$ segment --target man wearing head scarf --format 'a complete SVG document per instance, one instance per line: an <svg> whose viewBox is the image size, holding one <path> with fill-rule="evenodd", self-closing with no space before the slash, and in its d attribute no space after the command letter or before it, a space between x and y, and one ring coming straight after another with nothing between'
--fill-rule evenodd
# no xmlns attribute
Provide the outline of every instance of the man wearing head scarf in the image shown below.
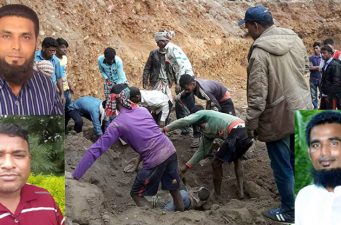
<svg viewBox="0 0 341 225"><path fill-rule="evenodd" d="M167 136L161 132L158 126L147 109L139 106L129 99L136 98L137 92L127 87L118 95L117 104L120 112L110 124L103 135L86 151L73 173L73 177L78 180L82 177L95 161L115 143L121 138L124 141L130 145L132 149L138 153L143 161L143 166L138 172L130 193L137 206L142 207L151 207L151 203L146 200L143 196L151 196L157 193L160 181L162 185L162 189L169 191L173 198L176 210L183 211L184 207L183 201L179 191L180 185L180 180L177 168L178 168L177 157L175 147Z"/></svg>
<svg viewBox="0 0 341 225"><path fill-rule="evenodd" d="M159 48L152 51L144 68L143 79L144 88L150 86L154 89L163 91L169 98L173 102L170 89L169 89L174 81L176 84L176 90L177 95L181 90L179 82L181 76L185 74L193 76L194 75L191 63L182 49L178 46L170 42L175 35L174 31L162 30L154 34L155 42ZM177 119L185 117L195 106L194 94L189 94L182 97L180 100L176 101L175 107ZM189 132L188 128L182 128L182 134L188 134ZM195 131L193 135L196 139L200 136L199 132Z"/></svg>

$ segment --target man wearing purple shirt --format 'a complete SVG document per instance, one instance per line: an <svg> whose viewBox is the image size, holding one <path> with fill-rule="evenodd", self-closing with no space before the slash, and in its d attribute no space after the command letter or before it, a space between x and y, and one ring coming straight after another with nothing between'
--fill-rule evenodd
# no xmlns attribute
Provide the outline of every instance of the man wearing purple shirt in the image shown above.
<svg viewBox="0 0 341 225"><path fill-rule="evenodd" d="M140 156L143 161L143 168L139 170L130 193L137 206L142 207L151 207L151 204L143 197L157 194L158 187L161 181L162 189L170 191L177 210L181 211L185 210L179 190L180 179L178 173L177 157L175 148L170 140L162 133L149 112L146 108L140 107L129 100L135 97L137 93L131 92L128 87L119 94L118 103L119 114L106 130L106 131L87 151L83 156L77 167L73 173L73 177L77 180L81 178L94 162L98 158L105 152L120 138L130 145Z"/></svg>

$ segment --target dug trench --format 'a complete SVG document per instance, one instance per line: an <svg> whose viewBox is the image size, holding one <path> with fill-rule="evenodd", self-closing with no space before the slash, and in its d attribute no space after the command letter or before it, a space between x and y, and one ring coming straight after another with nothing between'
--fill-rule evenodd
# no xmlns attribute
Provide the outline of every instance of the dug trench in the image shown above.
<svg viewBox="0 0 341 225"><path fill-rule="evenodd" d="M97 160L80 181L66 178L66 214L69 225L145 225L155 224L174 225L203 225L228 224L235 225L260 224L264 225L277 223L267 220L262 216L262 212L271 207L279 205L279 199L276 187L273 179L272 172L264 143L257 141L243 157L245 195L245 199L239 199L233 164L224 164L224 176L222 184L222 198L217 200L212 196L204 206L202 210L191 210L183 212L166 212L161 209L146 209L136 207L130 196L130 189L137 173L125 173L124 168L138 155L128 146L124 146L119 142L114 145ZM89 121L85 121L85 126L82 133L71 132L66 135L65 146L66 170L69 177L86 149L94 142L94 135L92 129L92 125ZM204 186L213 192L211 158L206 158L185 174L186 184L189 188ZM184 136L176 131L169 135L177 151L178 159L180 165L186 162L192 155L196 149L190 149L192 139L190 135ZM237 114L244 114L245 109L237 108ZM158 195L165 196L165 192L161 191Z"/></svg>

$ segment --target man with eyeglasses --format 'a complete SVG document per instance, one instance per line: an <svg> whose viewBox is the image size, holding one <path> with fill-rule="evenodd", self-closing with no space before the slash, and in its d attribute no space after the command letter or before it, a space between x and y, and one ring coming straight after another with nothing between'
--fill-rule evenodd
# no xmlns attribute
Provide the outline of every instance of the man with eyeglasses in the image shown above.
<svg viewBox="0 0 341 225"><path fill-rule="evenodd" d="M333 225L339 225L341 220L341 113L337 111L325 111L314 116L309 122L306 128L306 139L308 147L308 152L313 166L312 170L313 184L307 186L300 190L295 201L295 225L320 225L324 224Z"/></svg>

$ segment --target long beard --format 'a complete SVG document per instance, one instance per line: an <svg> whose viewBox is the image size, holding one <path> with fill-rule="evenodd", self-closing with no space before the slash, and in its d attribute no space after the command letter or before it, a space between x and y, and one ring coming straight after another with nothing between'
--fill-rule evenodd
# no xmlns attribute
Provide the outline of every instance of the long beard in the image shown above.
<svg viewBox="0 0 341 225"><path fill-rule="evenodd" d="M325 188L334 188L341 185L341 168L337 168L328 170L315 170L313 167L311 171L314 180L314 184L315 184L318 186L322 186Z"/></svg>
<svg viewBox="0 0 341 225"><path fill-rule="evenodd" d="M17 85L22 85L26 83L32 76L33 75L33 71L34 55L32 55L32 57L26 61L23 65L17 66L19 65L11 65L6 62L3 58L0 58L0 77L10 83Z"/></svg>

